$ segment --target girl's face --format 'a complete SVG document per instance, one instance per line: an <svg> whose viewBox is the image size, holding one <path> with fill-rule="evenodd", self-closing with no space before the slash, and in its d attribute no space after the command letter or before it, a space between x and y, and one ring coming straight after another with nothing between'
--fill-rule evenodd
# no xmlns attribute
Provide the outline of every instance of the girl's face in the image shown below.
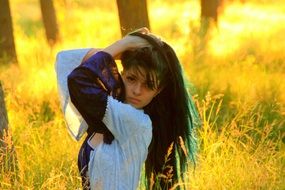
<svg viewBox="0 0 285 190"><path fill-rule="evenodd" d="M148 87L148 82L152 82L157 83L157 81L146 81L146 72L143 68L139 67L139 69L137 69L131 68L122 72L122 79L124 84L125 90L125 103L127 103L138 109L140 109L144 107L149 104L152 100L160 91L160 90L156 88L152 89ZM155 78L153 78L153 80L158 80Z"/></svg>

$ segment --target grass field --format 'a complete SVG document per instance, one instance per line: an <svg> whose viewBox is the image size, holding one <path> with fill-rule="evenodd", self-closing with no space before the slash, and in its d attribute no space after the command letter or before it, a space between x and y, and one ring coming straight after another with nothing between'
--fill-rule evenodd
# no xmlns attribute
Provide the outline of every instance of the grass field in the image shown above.
<svg viewBox="0 0 285 190"><path fill-rule="evenodd" d="M198 1L170 0L164 1L148 1L150 21L152 32L160 35L174 47L184 67L186 76L193 85L191 89L204 125L196 131L200 146L196 169L189 168L185 183L188 189L281 189L285 189L285 153L284 149L285 137L285 36L285 5L282 0L272 1L249 0L242 3L234 1L223 6L219 19L219 29L213 29L202 41L199 29L199 19L200 9ZM0 67L0 79L4 88L6 105L8 112L10 132L13 138L8 135L5 141L10 145L0 153L1 166L0 171L0 189L76 189L82 187L77 169L77 154L81 143L73 141L67 132L59 105L54 67L56 53L61 50L85 47L104 47L121 37L115 1L96 1L62 0L54 1L60 30L61 41L52 48L47 44L41 18L39 2L35 0L10 0L13 19L15 41L19 64ZM14 172L7 172L6 167L9 163L4 155L11 150L12 141L16 152L18 169Z"/></svg>

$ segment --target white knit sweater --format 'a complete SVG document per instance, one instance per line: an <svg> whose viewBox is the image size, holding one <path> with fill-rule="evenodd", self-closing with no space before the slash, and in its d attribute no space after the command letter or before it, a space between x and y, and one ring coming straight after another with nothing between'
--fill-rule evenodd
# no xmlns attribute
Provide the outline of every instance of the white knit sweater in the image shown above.
<svg viewBox="0 0 285 190"><path fill-rule="evenodd" d="M151 121L148 115L144 114L143 110L139 110L129 105L121 103L109 96L108 99L107 108L103 120L105 124L115 137L111 145L102 143L97 146L94 151L91 152L89 166L89 172L91 187L91 189L114 190L134 190L137 188L142 167L146 159L148 151L148 147L151 141L152 135L152 126Z"/></svg>

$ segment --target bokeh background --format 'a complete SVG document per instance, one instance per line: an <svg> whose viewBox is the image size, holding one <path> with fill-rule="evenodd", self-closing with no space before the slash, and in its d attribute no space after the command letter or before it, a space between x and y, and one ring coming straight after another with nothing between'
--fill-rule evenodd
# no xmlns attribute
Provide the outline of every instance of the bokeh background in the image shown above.
<svg viewBox="0 0 285 190"><path fill-rule="evenodd" d="M197 105L203 125L197 131L199 143L198 161L195 169L189 166L185 183L188 189L285 189L284 147L285 139L285 16L285 0L224 0L220 5L218 11L218 22L209 22L207 33L201 23L201 2L197 0L148 0L147 5L151 31L159 35L175 49L183 66L190 91ZM103 48L122 37L116 0L53 0L59 33L58 41L52 44L47 41L41 13L39 0L10 0L10 4L17 61L10 61L4 56L0 62L0 77L5 97L5 104L0 104L2 108L6 105L9 120L8 133L4 134L0 155L0 189L77 189L82 187L77 167L77 154L81 143L73 140L68 134L60 108L54 66L56 55L60 50L91 47ZM0 22L1 28L6 26Z"/></svg>

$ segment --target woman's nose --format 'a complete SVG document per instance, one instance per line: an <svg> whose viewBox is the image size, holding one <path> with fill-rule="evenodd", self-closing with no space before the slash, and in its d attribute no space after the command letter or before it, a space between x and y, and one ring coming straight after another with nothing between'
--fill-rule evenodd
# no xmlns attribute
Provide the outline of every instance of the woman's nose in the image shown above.
<svg viewBox="0 0 285 190"><path fill-rule="evenodd" d="M133 92L134 95L140 95L142 92L142 88L141 90L142 87L140 83L138 83L134 85Z"/></svg>

